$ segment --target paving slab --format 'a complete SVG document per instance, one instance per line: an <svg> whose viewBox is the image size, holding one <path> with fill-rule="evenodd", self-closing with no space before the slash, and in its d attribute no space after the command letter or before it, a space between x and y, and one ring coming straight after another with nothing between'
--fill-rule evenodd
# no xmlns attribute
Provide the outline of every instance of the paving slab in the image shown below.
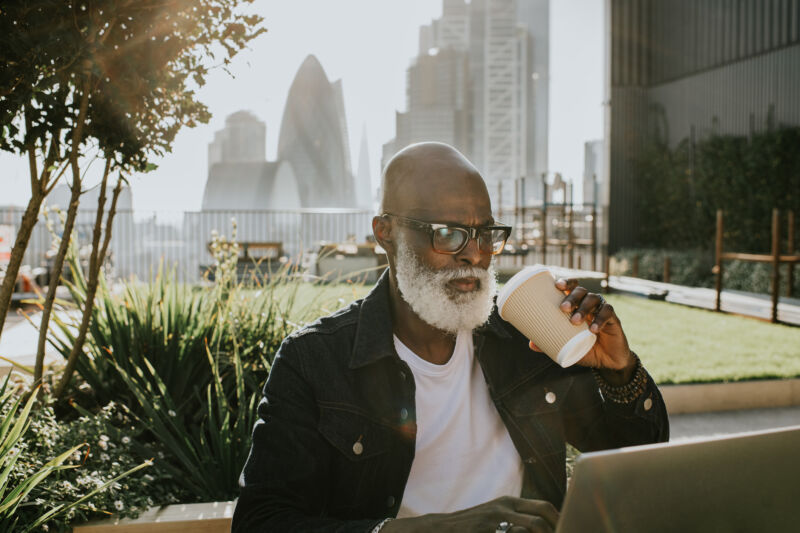
<svg viewBox="0 0 800 533"><path fill-rule="evenodd" d="M674 441L721 436L753 431L800 425L800 406L754 409L731 411L697 413L670 415L670 440Z"/></svg>

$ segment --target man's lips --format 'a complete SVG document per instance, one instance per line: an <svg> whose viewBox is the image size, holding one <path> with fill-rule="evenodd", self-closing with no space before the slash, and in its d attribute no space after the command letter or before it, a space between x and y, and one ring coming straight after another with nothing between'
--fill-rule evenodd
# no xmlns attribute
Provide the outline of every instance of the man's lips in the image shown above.
<svg viewBox="0 0 800 533"><path fill-rule="evenodd" d="M464 292L468 292L472 291L477 290L479 283L478 278L474 277L468 277L466 278L459 278L449 281L448 284L452 286L458 290Z"/></svg>

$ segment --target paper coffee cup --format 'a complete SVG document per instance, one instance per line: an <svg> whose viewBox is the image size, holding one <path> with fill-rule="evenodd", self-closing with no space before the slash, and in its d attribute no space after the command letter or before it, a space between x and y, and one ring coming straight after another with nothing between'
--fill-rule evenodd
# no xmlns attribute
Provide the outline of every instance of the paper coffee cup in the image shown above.
<svg viewBox="0 0 800 533"><path fill-rule="evenodd" d="M576 363L591 349L595 342L597 336L589 330L585 321L576 326L570 322L569 315L559 309L565 295L555 287L555 279L547 268L539 264L522 270L510 279L499 293L497 304L500 316L511 324L532 341L554 361L564 368Z"/></svg>

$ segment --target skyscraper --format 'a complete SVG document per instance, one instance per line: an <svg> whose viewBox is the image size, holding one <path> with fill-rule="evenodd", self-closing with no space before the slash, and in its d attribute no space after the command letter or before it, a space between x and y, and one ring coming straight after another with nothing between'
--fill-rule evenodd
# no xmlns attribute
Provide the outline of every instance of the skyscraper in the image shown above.
<svg viewBox="0 0 800 533"><path fill-rule="evenodd" d="M239 111L227 116L225 123L225 128L215 133L214 139L208 146L208 164L210 168L214 163L225 162L258 162L266 160L266 124L250 112L246 111Z"/></svg>
<svg viewBox="0 0 800 533"><path fill-rule="evenodd" d="M321 65L315 56L309 55L302 64L290 88L281 125L278 147L278 158L291 164L297 178L300 196L304 207L351 207L354 202L354 185L350 162L350 153L344 108L341 81L330 83Z"/></svg>
<svg viewBox="0 0 800 533"><path fill-rule="evenodd" d="M513 196L512 180L524 176L536 176L547 170L547 144L549 0L458 0L443 0L443 16L420 28L420 53L408 70L407 83L407 112L397 114L396 138L384 145L384 165L393 153L409 143L430 140L446 142L455 146L474 162L485 178L495 206L499 205L498 182L508 182L502 191L507 204Z"/></svg>

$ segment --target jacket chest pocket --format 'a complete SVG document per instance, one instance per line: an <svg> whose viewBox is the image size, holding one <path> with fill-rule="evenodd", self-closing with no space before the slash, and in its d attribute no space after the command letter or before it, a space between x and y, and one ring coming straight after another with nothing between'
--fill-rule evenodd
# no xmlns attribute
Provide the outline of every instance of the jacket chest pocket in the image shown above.
<svg viewBox="0 0 800 533"><path fill-rule="evenodd" d="M332 447L329 502L331 510L340 515L350 509L367 505L372 497L382 492L377 485L382 479L386 479L385 470L388 466L386 462L391 444L390 429L380 425L360 414L340 408L321 407L318 429L320 433Z"/></svg>

